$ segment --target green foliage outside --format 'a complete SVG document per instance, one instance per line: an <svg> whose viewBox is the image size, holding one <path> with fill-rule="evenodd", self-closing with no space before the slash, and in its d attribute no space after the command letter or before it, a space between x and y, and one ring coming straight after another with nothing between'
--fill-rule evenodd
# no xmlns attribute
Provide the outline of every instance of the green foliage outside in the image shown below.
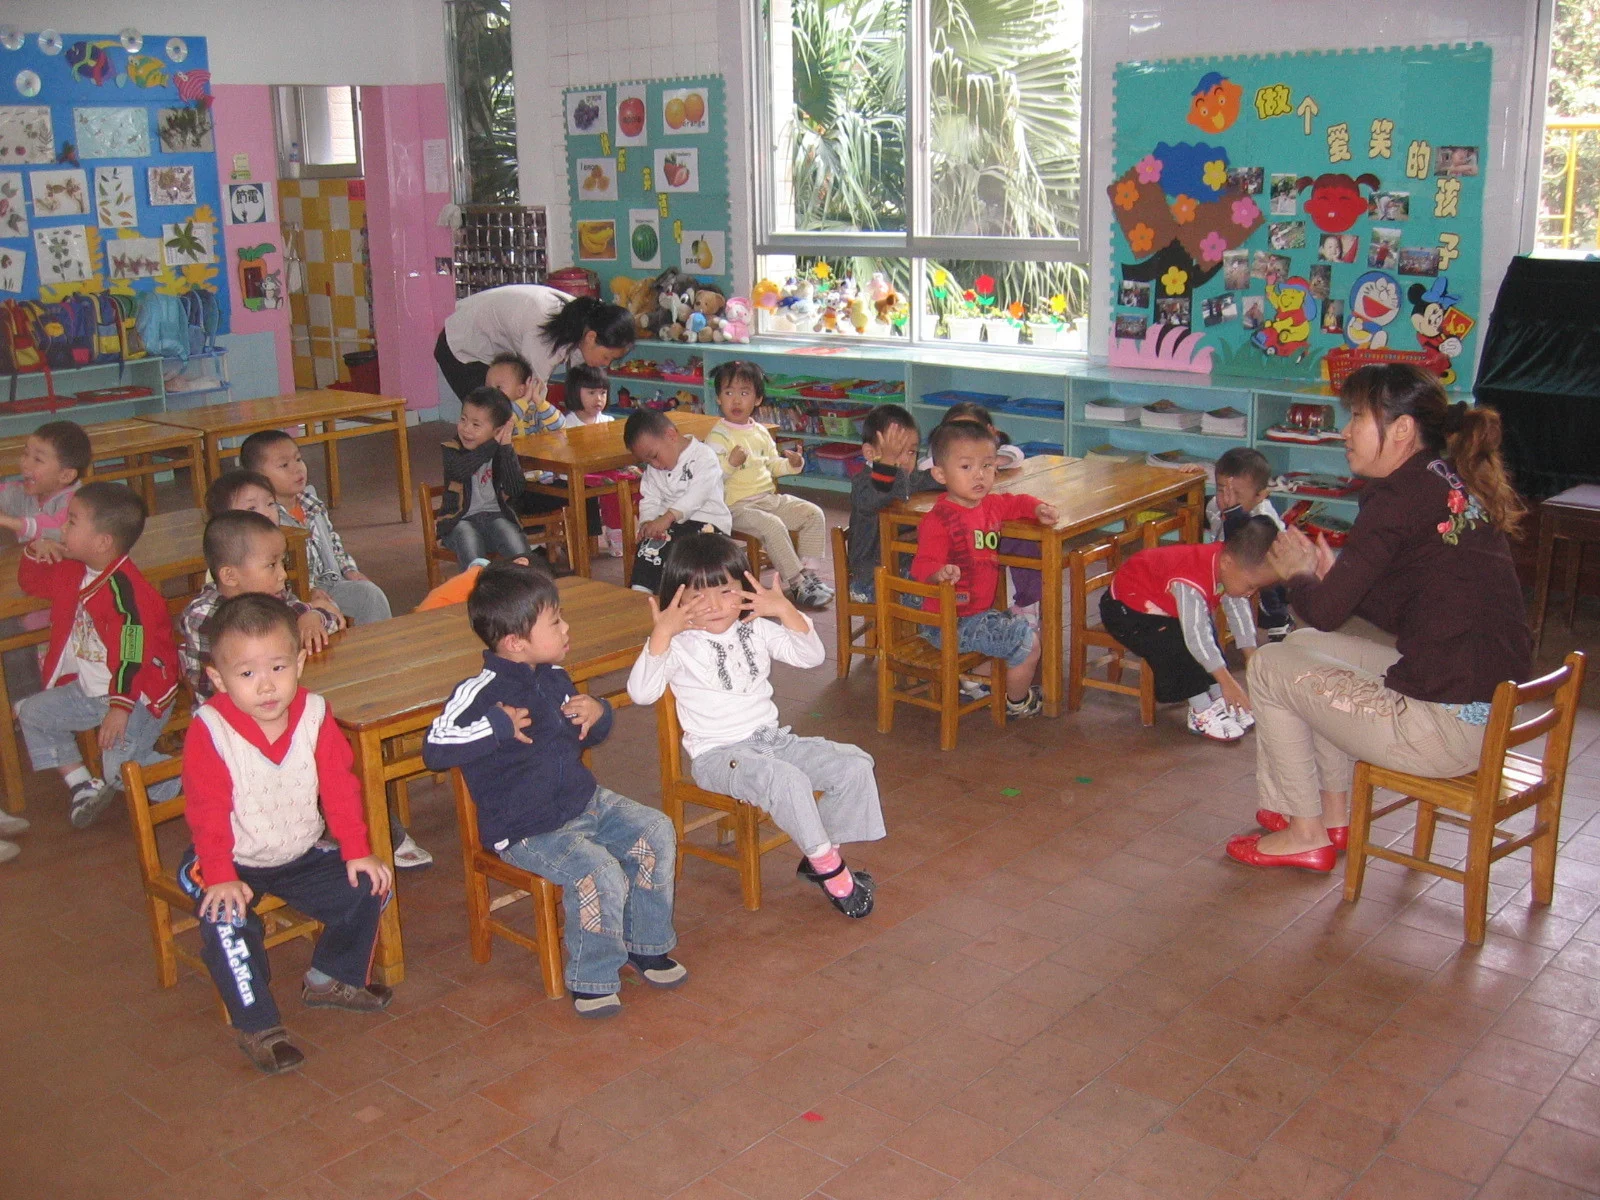
<svg viewBox="0 0 1600 1200"><path fill-rule="evenodd" d="M518 204L519 200L515 101L510 32L510 0L451 0L455 77L469 182L468 204Z"/></svg>
<svg viewBox="0 0 1600 1200"><path fill-rule="evenodd" d="M1576 159L1573 216L1569 248L1595 250L1600 232L1600 128L1572 133L1562 129L1547 129L1545 136L1538 243L1541 248L1563 248L1561 215L1564 210L1569 146ZM1553 26L1547 113L1548 119L1581 119L1600 125L1600 0L1557 0Z"/></svg>

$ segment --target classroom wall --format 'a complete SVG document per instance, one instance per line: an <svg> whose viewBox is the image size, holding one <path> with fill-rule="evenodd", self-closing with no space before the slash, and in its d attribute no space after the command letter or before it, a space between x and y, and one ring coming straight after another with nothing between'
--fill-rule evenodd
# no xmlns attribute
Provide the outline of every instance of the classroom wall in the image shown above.
<svg viewBox="0 0 1600 1200"><path fill-rule="evenodd" d="M1272 0L1251 6L1231 0L1170 0L1166 5L1145 0L1095 0L1090 33L1091 214L1093 282L1089 347L1100 355L1107 343L1109 323L1111 210L1107 190L1111 181L1113 68L1118 62L1148 59L1482 41L1493 47L1494 65L1488 145L1481 156L1486 167L1483 278L1475 315L1482 322L1490 312L1507 264L1520 251L1528 224L1524 210L1524 175L1531 149L1526 134L1531 111L1543 112L1543 70L1535 61L1539 6L1534 0L1461 0L1382 5L1343 0Z"/></svg>

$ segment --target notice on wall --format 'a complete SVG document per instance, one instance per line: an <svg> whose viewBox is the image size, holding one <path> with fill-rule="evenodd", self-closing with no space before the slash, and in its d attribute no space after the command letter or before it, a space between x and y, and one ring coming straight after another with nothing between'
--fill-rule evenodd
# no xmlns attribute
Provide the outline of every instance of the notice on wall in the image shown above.
<svg viewBox="0 0 1600 1200"><path fill-rule="evenodd" d="M423 143L424 189L425 193L442 193L450 191L448 161L448 142L444 139L425 139Z"/></svg>

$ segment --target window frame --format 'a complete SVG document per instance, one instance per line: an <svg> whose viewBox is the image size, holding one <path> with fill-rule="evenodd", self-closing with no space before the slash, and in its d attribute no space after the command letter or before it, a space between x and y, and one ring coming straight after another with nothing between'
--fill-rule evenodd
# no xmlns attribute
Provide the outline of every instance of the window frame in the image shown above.
<svg viewBox="0 0 1600 1200"><path fill-rule="evenodd" d="M280 177L293 177L313 179L330 178L361 178L364 174L364 149L362 135L361 87L357 85L281 85L273 89L273 103L275 111L275 126L279 134ZM309 142L305 117L305 103L308 92L315 91L324 94L335 89L350 91L355 161L330 164L312 164L307 158ZM289 164L288 147L282 144L283 134L288 134L300 147L300 160L298 164Z"/></svg>
<svg viewBox="0 0 1600 1200"><path fill-rule="evenodd" d="M910 151L905 157L907 230L900 232L777 231L776 159L771 151L777 126L772 109L772 73L768 22L763 12L764 0L751 0L752 30L748 68L753 84L751 99L752 140L765 162L753 181L753 225L755 255L898 257L912 259L913 312L924 302L922 261L1069 262L1090 266L1091 180L1090 107L1092 0L1083 0L1079 64L1079 214L1077 235L1065 238L1040 238L938 235L933 233L930 142L931 104L931 51L928 22L929 0L906 0L907 84L906 143Z"/></svg>

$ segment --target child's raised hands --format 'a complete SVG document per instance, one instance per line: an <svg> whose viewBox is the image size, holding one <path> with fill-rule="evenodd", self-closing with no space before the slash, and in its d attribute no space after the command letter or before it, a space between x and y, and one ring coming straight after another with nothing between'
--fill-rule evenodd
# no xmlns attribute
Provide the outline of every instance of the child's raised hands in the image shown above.
<svg viewBox="0 0 1600 1200"><path fill-rule="evenodd" d="M526 708L510 706L502 702L495 705L508 715L512 723L514 739L524 743L531 744L532 740L525 732L532 724L531 716Z"/></svg>
<svg viewBox="0 0 1600 1200"><path fill-rule="evenodd" d="M704 593L697 591L691 592L686 585L681 585L670 601L664 608L653 594L648 597L653 623L653 629L650 641L650 653L658 655L664 653L672 638L690 628L703 612L708 602Z"/></svg>
<svg viewBox="0 0 1600 1200"><path fill-rule="evenodd" d="M65 557L65 551L64 546L61 542L40 538L29 543L24 551L27 556L41 562L48 563L61 562Z"/></svg>
<svg viewBox="0 0 1600 1200"><path fill-rule="evenodd" d="M743 594L742 607L749 614L756 617L772 617L781 621L789 614L797 611L778 586L767 587L752 573L747 571L744 576L751 589Z"/></svg>

